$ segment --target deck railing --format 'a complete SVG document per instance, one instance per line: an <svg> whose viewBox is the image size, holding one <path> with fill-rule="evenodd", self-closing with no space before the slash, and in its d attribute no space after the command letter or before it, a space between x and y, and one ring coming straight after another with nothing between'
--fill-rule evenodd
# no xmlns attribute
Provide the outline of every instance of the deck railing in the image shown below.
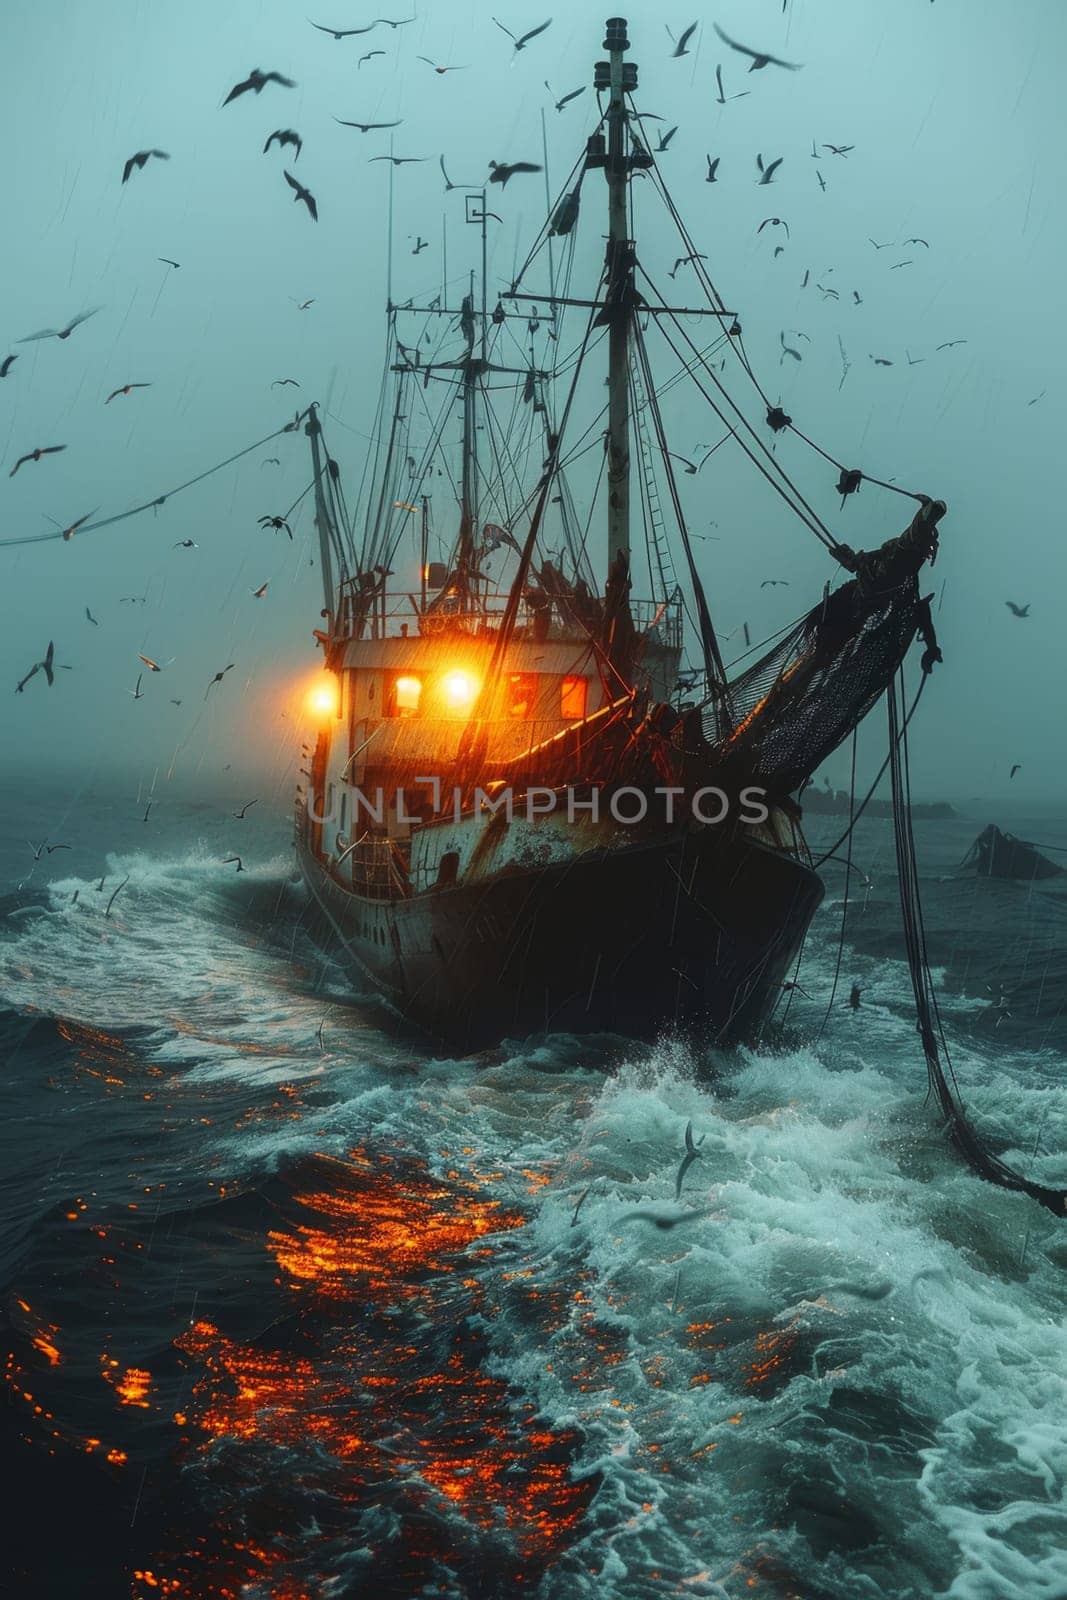
<svg viewBox="0 0 1067 1600"><path fill-rule="evenodd" d="M502 593L488 593L481 608L451 611L441 608L419 614L413 595L381 594L370 599L359 590L356 580L348 580L339 587L339 607L333 632L343 638L434 637L444 633L463 633L475 637L492 637L502 628L508 596ZM544 599L520 601L516 616L516 637L552 641L581 642L599 631L600 622L595 609L585 619L580 612L580 603ZM630 609L636 630L668 648L681 648L683 624L681 603L676 600L665 602L631 600Z"/></svg>

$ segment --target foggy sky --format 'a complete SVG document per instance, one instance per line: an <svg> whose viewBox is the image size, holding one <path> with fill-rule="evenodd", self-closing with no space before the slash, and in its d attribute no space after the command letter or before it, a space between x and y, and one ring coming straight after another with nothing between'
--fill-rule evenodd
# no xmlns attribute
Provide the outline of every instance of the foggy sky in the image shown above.
<svg viewBox="0 0 1067 1600"><path fill-rule="evenodd" d="M353 493L377 399L385 335L386 209L390 136L339 127L332 118L397 119L395 153L432 159L399 169L395 185L394 298L439 292L446 220L450 298L459 299L477 251L459 193L444 195L438 154L456 182L481 182L489 159L541 161L541 109L547 109L552 186L558 188L597 117L591 90L557 114L553 99L592 80L609 5L558 4L552 27L517 56L485 6L419 3L413 24L334 42L289 4L7 2L0 28L0 100L6 120L0 352L20 355L0 389L0 539L48 531L98 507L104 516L160 494L276 429L313 399L324 404L326 434ZM1062 499L1062 84L1067 11L1060 0L789 0L725 0L706 14L688 57L671 59L672 41L699 12L635 0L626 9L642 107L680 128L660 165L726 303L740 312L748 351L770 396L839 461L948 500L940 558L928 580L944 655L913 728L913 785L919 795L1006 797L1010 764L1022 762L1011 798L1058 803L1067 787L1062 720L1064 543ZM76 539L0 551L0 702L8 773L75 771L90 785L119 770L141 785L172 770L186 784L233 765L265 774L280 798L292 790L299 751L301 691L320 663L311 635L322 603L309 503L298 517L296 543L256 527L257 517L285 509L310 479L305 439L292 434L146 516ZM727 446L698 478L681 479L692 527L717 536L697 548L716 622L726 634L747 620L755 640L809 608L838 569ZM841 540L870 547L907 525L912 503L866 484L841 512L833 470L789 436L776 452ZM544 180L535 176L494 192L490 304L524 256L544 214ZM653 194L637 185L638 248L651 273L685 305L686 268L672 286L665 273L680 252ZM592 292L603 253L603 181L586 178L573 293ZM680 455L714 442L722 429L690 390L664 403ZM752 73L711 31L712 14L731 35L805 65ZM306 13L325 25L360 26L380 13L376 5L324 0ZM297 79L220 109L225 93L256 65ZM73 672L11 692L50 639ZM66 341L15 342L97 304L103 309ZM517 34L549 15L503 0L494 12ZM865 771L877 770L885 714L876 709L861 747ZM318 197L317 226L283 184L286 166ZM120 184L124 159L147 146L172 153ZM294 127L304 153L260 153L271 130ZM140 651L171 664L132 699ZM803 364L780 360L781 332L808 334ZM56 442L69 449L7 476L22 452ZM773 186L757 186L755 154L786 157ZM847 158L810 159L812 141L856 145ZM770 214L788 220L792 239L776 260L779 229L755 229ZM713 101L718 61L729 93L752 91L722 108ZM207 680L231 660L238 664L205 704ZM109 391L133 380L153 385L103 405ZM718 184L705 184L705 153L721 156ZM932 248L872 249L915 234ZM1030 620L1013 619L1004 599L1033 604ZM438 76L417 55L466 68ZM838 334L853 365L841 389ZM844 783L847 751L826 769ZM411 256L416 233L432 248Z"/></svg>

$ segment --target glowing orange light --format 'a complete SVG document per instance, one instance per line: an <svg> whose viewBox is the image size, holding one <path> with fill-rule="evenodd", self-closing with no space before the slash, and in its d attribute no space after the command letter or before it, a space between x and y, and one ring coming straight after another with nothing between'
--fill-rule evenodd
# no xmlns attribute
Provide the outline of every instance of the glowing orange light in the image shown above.
<svg viewBox="0 0 1067 1600"><path fill-rule="evenodd" d="M452 707L458 709L465 709L473 703L477 695L479 687L478 681L469 673L461 670L454 670L445 675L441 683L441 688L445 698Z"/></svg>
<svg viewBox="0 0 1067 1600"><path fill-rule="evenodd" d="M412 675L404 675L397 678L395 685L395 700L397 710L403 712L413 712L418 710L422 687L421 679Z"/></svg>
<svg viewBox="0 0 1067 1600"><path fill-rule="evenodd" d="M330 682L324 681L315 684L308 692L306 699L307 709L315 716L323 719L336 713L338 702L336 687Z"/></svg>

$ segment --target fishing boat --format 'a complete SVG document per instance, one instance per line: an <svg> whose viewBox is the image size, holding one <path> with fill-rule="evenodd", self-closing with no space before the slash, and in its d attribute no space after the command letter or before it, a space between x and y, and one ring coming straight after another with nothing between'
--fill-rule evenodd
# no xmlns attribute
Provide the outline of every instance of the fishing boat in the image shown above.
<svg viewBox="0 0 1067 1600"><path fill-rule="evenodd" d="M808 440L759 385L737 312L721 296L665 185L644 132L625 20L611 18L593 80L600 113L519 272L501 292L489 289L487 234L494 214L488 187L464 197L481 264L459 291L386 306L387 350L375 435L352 511L317 408L306 414L324 592L321 713L296 799L296 847L316 920L359 991L377 993L436 1040L462 1052L545 1031L652 1038L671 1032L718 1044L759 1038L789 982L824 889L804 841L799 791L888 688L917 635L925 640L924 673L939 656L919 573L935 557L943 503L917 493L907 530L868 553L841 542L788 475L776 447L785 438L813 448L844 508L866 478ZM691 484L719 451L740 453L827 551L829 581L814 605L772 640L726 665L687 517ZM640 251L633 218L657 202L688 266L686 294L661 292ZM681 383L720 436L698 467L671 450L662 398ZM580 289L582 223L594 205L593 240L608 236L598 280ZM501 196L513 175L496 167Z"/></svg>

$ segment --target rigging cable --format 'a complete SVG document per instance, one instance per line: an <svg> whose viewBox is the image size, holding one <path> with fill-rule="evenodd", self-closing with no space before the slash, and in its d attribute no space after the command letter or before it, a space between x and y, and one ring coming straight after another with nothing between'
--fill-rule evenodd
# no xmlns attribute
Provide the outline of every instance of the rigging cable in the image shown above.
<svg viewBox="0 0 1067 1600"><path fill-rule="evenodd" d="M783 482L778 483L765 463L758 460L752 449L735 429L738 444L756 468L771 485L798 518L839 561L841 547L814 508L810 506L716 375L705 361L700 363L726 403L732 408L744 429L750 436L756 448L764 454ZM696 347L687 332L666 305L662 295L641 266L642 275L659 298L662 308L667 312L679 335L697 356ZM732 426L720 407L694 374L690 373L697 388L727 428ZM681 361L681 355L663 325L663 319L657 318L658 330L675 356Z"/></svg>
<svg viewBox="0 0 1067 1600"><path fill-rule="evenodd" d="M845 862L845 879L842 903L841 923L831 993L816 1042L822 1039L835 1003L843 957L851 880L853 866L852 851L853 841L858 728L854 726L852 736L851 765L849 799L848 853Z"/></svg>
<svg viewBox="0 0 1067 1600"><path fill-rule="evenodd" d="M116 515L85 524L77 530L79 536L85 533L114 525L151 509L157 509L186 489L190 488L242 458L287 433L293 433L309 413L305 410L289 423L253 444L235 453L219 463L163 494ZM69 531L56 530L48 533L0 540L0 548L14 547L66 538Z"/></svg>
<svg viewBox="0 0 1067 1600"><path fill-rule="evenodd" d="M648 404L657 443L663 457L664 469L687 564L697 612L705 673L709 693L717 692L719 707L732 719L725 670L706 597L698 572L673 469L670 462L662 414L653 394L654 387L644 337L635 326L633 333L633 347L637 354L644 385L649 397Z"/></svg>
<svg viewBox="0 0 1067 1600"><path fill-rule="evenodd" d="M867 793L861 804L851 817L849 827L834 843L829 850L825 852L812 864L817 871L827 860L834 858L839 847L849 839L852 831L872 799L881 780L890 764L893 753L890 749ZM903 721L902 732L906 732L919 703L929 675L924 672L912 703Z"/></svg>
<svg viewBox="0 0 1067 1600"><path fill-rule="evenodd" d="M923 1046L931 1087L937 1096L952 1141L974 1171L985 1180L1012 1191L1025 1193L1058 1216L1067 1214L1067 1192L1025 1178L988 1149L966 1115L950 1059L931 974L922 912L911 809L910 780L906 726L901 726L897 681L892 681L887 691L894 825L901 907L918 1027Z"/></svg>
<svg viewBox="0 0 1067 1600"><path fill-rule="evenodd" d="M688 251L699 281L714 308L720 310L725 307L725 303L715 286L675 205L658 166L653 164L654 181ZM758 378L745 348L743 334L738 327L738 332L730 341L739 357L742 366L768 411L774 409ZM844 475L850 471L806 435L789 419L786 427ZM922 502L923 496L865 473L861 477L872 484Z"/></svg>

